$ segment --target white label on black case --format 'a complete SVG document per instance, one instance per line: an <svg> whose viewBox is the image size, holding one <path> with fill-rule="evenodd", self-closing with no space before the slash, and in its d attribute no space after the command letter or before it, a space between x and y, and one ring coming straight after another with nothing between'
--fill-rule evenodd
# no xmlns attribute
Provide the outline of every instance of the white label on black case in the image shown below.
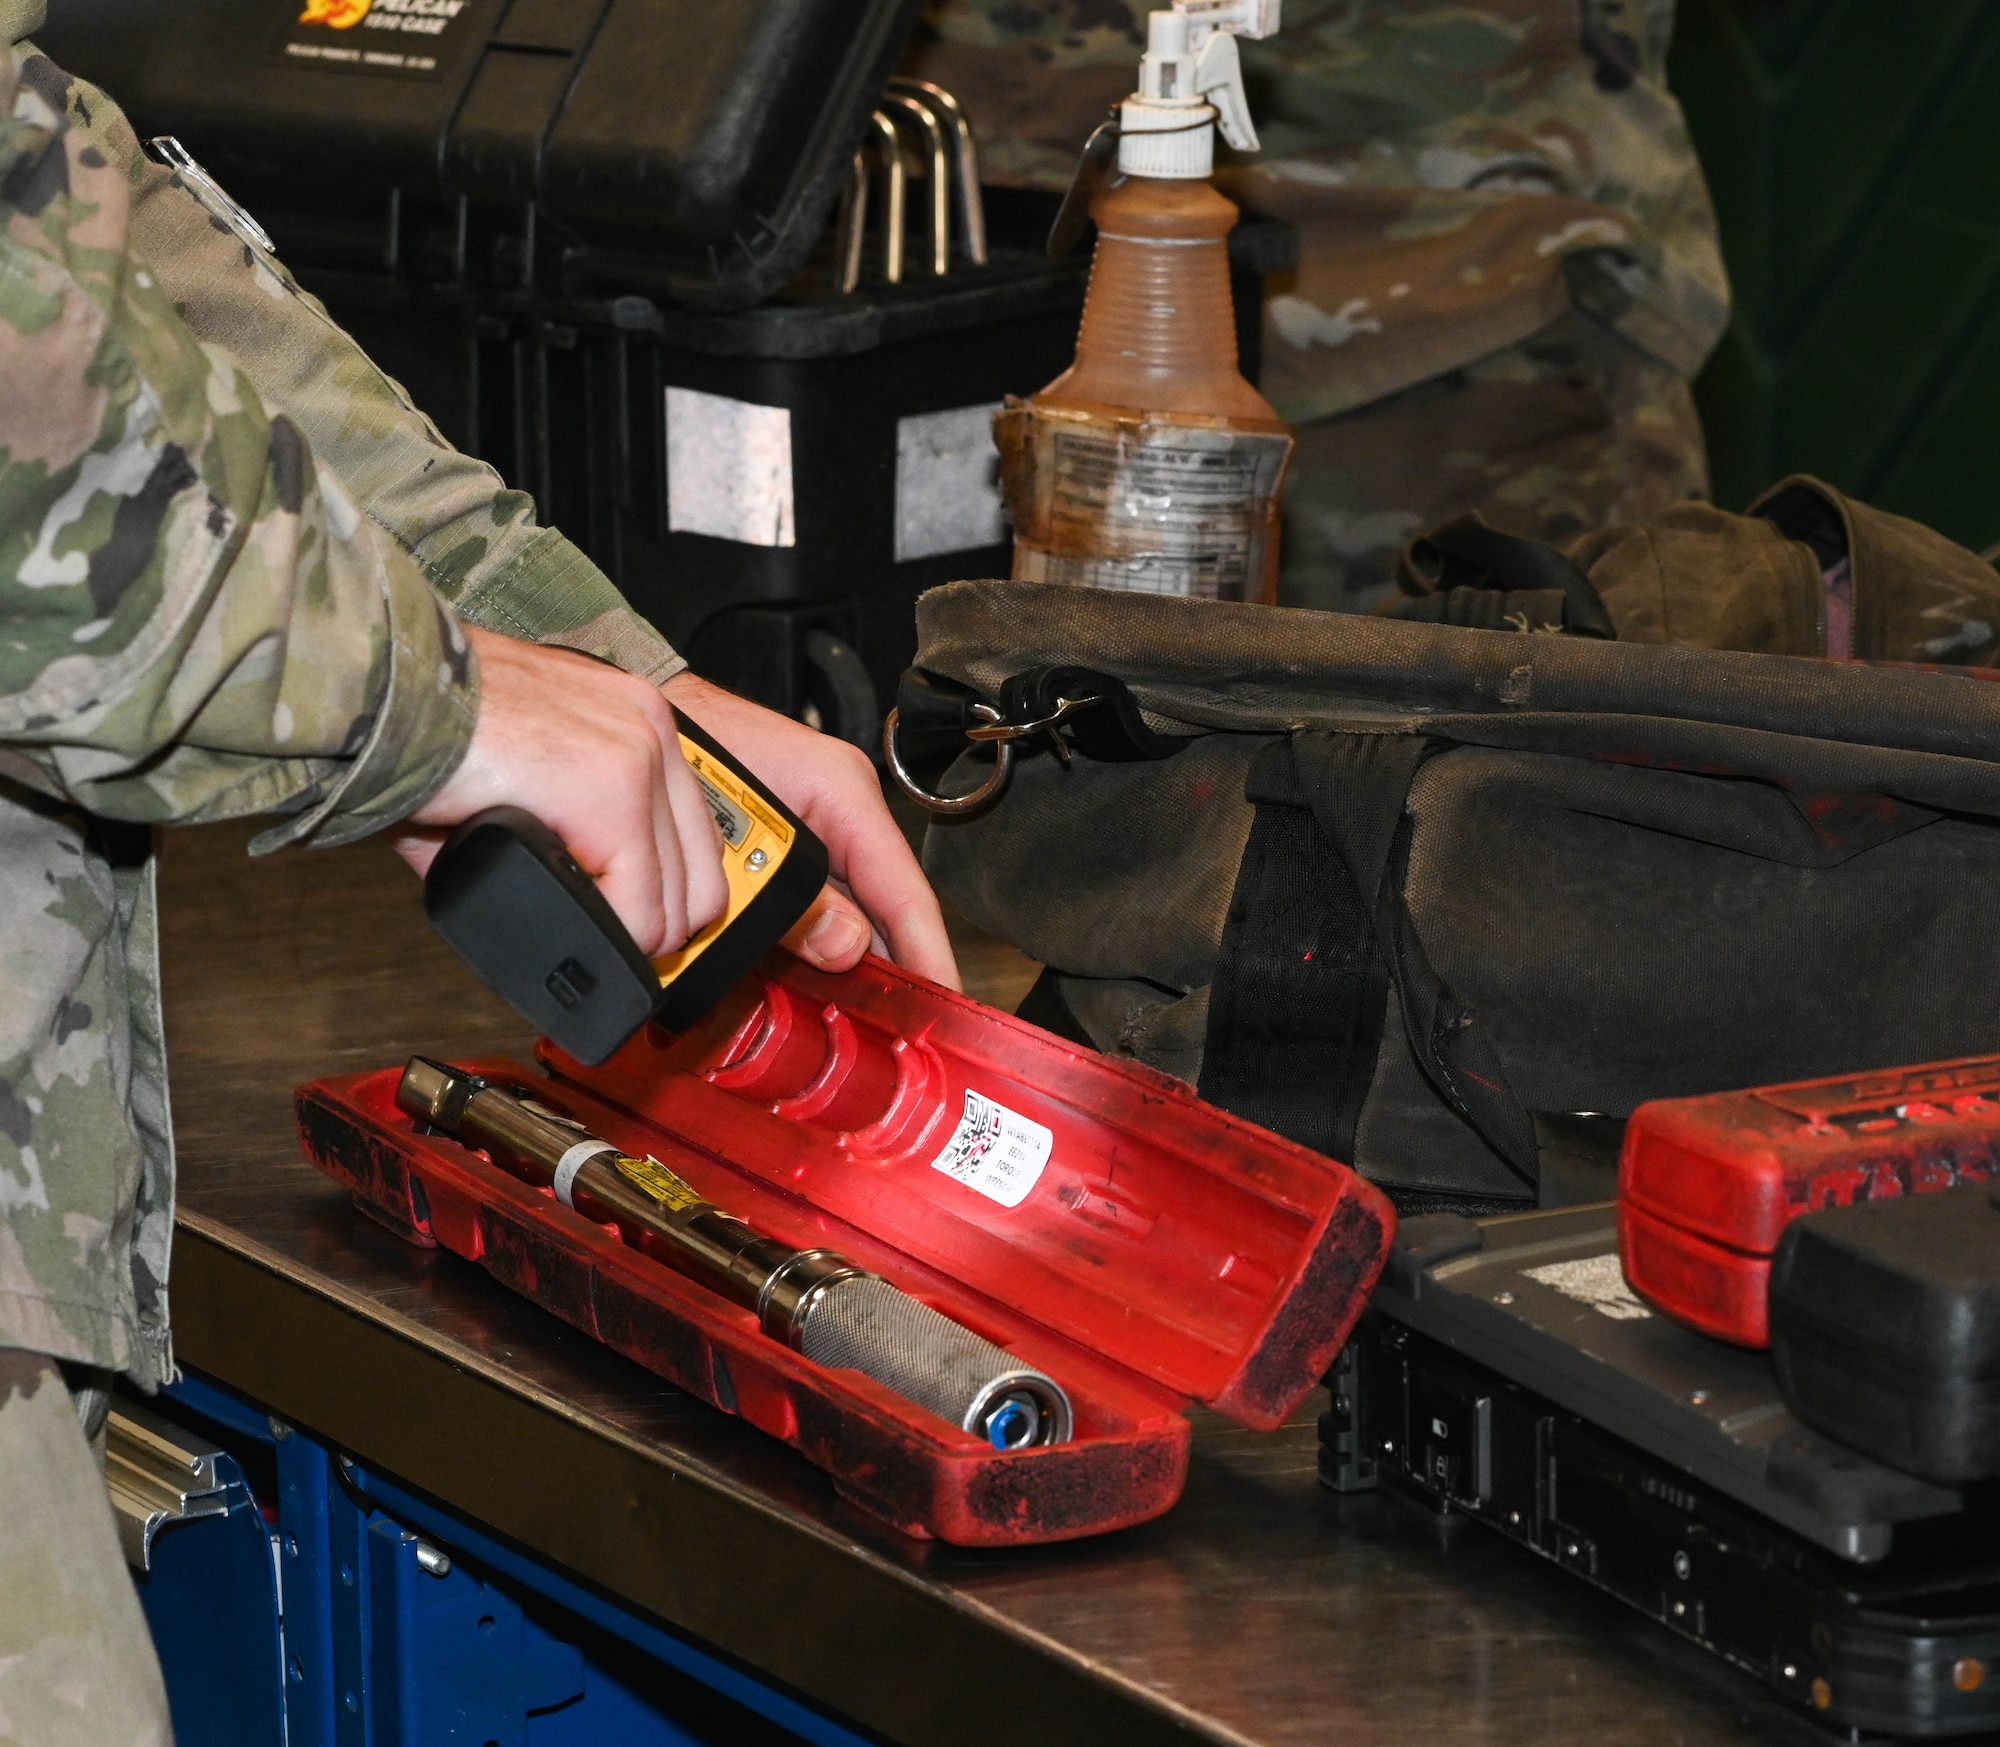
<svg viewBox="0 0 2000 1747"><path fill-rule="evenodd" d="M1524 1275L1613 1320L1647 1319L1653 1314L1625 1282L1619 1257L1615 1252L1524 1269Z"/></svg>

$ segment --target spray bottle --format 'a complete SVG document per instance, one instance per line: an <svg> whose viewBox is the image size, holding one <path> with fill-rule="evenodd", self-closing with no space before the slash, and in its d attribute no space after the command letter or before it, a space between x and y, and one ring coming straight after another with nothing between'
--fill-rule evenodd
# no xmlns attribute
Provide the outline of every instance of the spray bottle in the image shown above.
<svg viewBox="0 0 2000 1747"><path fill-rule="evenodd" d="M1293 442L1284 423L1238 368L1226 241L1238 210L1210 185L1215 130L1238 149L1258 149L1243 88L1236 36L1264 37L1277 29L1280 0L1174 0L1173 10L1152 12L1138 89L1093 141L1093 149L1115 143L1116 166L1088 202L1099 232L1074 365L1026 403L1012 398L994 418L1005 496L1016 529L1013 577L1226 600L1275 600L1279 491ZM1095 154L1088 149L1070 209L1078 209Z"/></svg>

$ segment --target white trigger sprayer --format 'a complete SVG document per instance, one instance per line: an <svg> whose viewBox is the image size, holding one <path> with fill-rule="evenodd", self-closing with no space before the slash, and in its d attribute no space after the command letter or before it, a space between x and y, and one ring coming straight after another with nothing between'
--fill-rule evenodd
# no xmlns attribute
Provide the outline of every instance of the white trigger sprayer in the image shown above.
<svg viewBox="0 0 2000 1747"><path fill-rule="evenodd" d="M1179 179L1207 178L1213 169L1213 130L1218 126L1229 145L1247 151L1258 150L1258 137L1249 113L1236 38L1264 38L1278 30L1281 0L1174 0L1173 9L1148 14L1148 47L1141 63L1139 89L1120 106L1118 167L1123 174Z"/></svg>

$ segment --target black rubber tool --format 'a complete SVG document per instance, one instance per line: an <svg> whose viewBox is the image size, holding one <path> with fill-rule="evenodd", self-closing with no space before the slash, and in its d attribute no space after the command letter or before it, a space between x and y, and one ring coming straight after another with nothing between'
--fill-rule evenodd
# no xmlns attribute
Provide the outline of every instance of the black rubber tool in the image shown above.
<svg viewBox="0 0 2000 1747"><path fill-rule="evenodd" d="M524 809L497 806L464 821L452 834L425 877L425 907L432 924L469 965L528 1022L585 1065L600 1064L650 1018L676 1032L695 1024L806 913L824 885L829 862L824 847L809 829L684 715L678 718L683 752L700 783L722 838L729 897L726 913L677 951L650 961L557 834Z"/></svg>

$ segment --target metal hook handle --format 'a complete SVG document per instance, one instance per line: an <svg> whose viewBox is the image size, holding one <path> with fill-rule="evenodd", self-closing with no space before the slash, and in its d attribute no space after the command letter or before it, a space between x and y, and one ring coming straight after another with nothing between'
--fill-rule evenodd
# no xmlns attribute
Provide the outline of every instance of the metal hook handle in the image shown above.
<svg viewBox="0 0 2000 1747"><path fill-rule="evenodd" d="M950 272L950 160L943 125L929 106L910 94L892 91L882 101L914 122L927 143L927 187L933 276L944 276Z"/></svg>
<svg viewBox="0 0 2000 1747"><path fill-rule="evenodd" d="M1045 733L1056 743L1061 744L1054 730L1078 711L1102 703L1101 697L1093 695L1075 699L1059 697L1051 713L1039 719L1023 723L1008 723L990 706L975 706L975 712L984 712L990 719L980 726L965 730L968 739L977 742L993 741L1007 742Z"/></svg>
<svg viewBox="0 0 2000 1747"><path fill-rule="evenodd" d="M942 817L963 817L983 810L998 799L1010 781L1015 753L1013 738L997 740L994 771L978 789L960 798L935 795L918 784L903 766L895 743L900 711L892 707L885 720L883 730L884 759L892 777L903 793L928 811ZM975 712L997 722L1000 713L985 705L974 705Z"/></svg>
<svg viewBox="0 0 2000 1747"><path fill-rule="evenodd" d="M967 253L974 264L986 265L989 257L977 149L968 116L956 97L944 88L927 81L898 76L890 81L891 88L916 95L920 101L928 102L953 136L956 152L961 221Z"/></svg>

